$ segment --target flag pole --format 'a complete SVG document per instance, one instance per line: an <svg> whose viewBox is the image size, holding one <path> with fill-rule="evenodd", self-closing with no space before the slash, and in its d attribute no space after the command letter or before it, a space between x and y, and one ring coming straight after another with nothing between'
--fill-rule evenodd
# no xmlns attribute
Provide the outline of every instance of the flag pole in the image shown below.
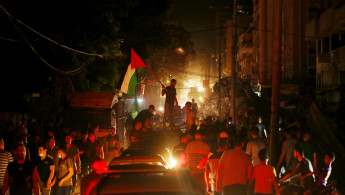
<svg viewBox="0 0 345 195"><path fill-rule="evenodd" d="M162 83L158 78L156 74L153 72L149 66L147 66L147 68L152 74L156 79L162 86L165 90L165 88L164 85Z"/></svg>

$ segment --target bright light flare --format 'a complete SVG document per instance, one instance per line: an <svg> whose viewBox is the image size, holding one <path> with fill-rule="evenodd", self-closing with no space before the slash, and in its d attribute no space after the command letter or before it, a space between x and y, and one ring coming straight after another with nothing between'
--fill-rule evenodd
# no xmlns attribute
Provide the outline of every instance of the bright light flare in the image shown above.
<svg viewBox="0 0 345 195"><path fill-rule="evenodd" d="M199 97L199 101L203 102L203 98L201 97Z"/></svg>
<svg viewBox="0 0 345 195"><path fill-rule="evenodd" d="M158 110L160 111L164 111L163 107L159 107Z"/></svg>
<svg viewBox="0 0 345 195"><path fill-rule="evenodd" d="M201 86L196 89L200 92L202 92L206 89L205 88Z"/></svg>
<svg viewBox="0 0 345 195"><path fill-rule="evenodd" d="M138 103L143 103L144 100L140 98L138 99Z"/></svg>
<svg viewBox="0 0 345 195"><path fill-rule="evenodd" d="M172 153L167 147L166 149L168 152L169 156L169 160L168 165L170 169L174 168L175 167L177 163L175 159L173 158Z"/></svg>

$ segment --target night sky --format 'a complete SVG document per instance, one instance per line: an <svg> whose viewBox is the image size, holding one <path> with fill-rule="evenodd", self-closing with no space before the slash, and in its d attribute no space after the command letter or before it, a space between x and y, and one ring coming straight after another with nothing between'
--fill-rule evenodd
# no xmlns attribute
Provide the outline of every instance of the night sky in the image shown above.
<svg viewBox="0 0 345 195"><path fill-rule="evenodd" d="M5 14L0 13L0 22L1 26L0 37L0 53L1 57L0 86L2 90L1 103L1 108L5 110L9 107L16 105L22 98L22 94L36 92L47 85L49 78L53 75L53 71L38 58L20 36ZM208 52L214 51L215 46L214 42L215 36L215 32L209 29L214 28L214 12L209 9L210 0L201 0L195 3L195 1L173 0L173 18L191 34L194 45L194 49L198 56L198 51L202 50ZM12 5L8 1L1 5L7 6L8 11L15 15L25 22L29 23L36 18L45 19L33 14L20 15L21 9L25 9L25 5L18 7ZM59 56L58 55L54 58L47 58L48 63L57 64ZM34 39L34 43L40 43L41 39ZM34 36L30 33L29 39ZM46 9L43 4L42 9ZM26 30L24 34L28 35ZM22 26L20 30L24 30ZM50 25L47 21L47 25Z"/></svg>

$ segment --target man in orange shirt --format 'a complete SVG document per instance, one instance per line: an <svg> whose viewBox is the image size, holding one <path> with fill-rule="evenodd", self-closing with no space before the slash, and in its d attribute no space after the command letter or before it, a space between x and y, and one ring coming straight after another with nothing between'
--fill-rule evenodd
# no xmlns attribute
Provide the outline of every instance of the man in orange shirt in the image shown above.
<svg viewBox="0 0 345 195"><path fill-rule="evenodd" d="M267 165L268 159L266 149L263 149L259 151L258 155L260 160L261 160L261 164L258 165L254 167L253 174L250 181L250 185L255 179L255 184L254 191L255 195L271 195L273 194L273 190L272 185L273 185L275 189L276 195L280 195L279 194L278 184L276 178L276 172L274 167Z"/></svg>

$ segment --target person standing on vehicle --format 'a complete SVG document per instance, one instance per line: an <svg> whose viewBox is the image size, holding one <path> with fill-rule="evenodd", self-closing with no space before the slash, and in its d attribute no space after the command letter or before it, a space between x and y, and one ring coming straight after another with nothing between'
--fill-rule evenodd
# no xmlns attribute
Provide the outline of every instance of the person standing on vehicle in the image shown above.
<svg viewBox="0 0 345 195"><path fill-rule="evenodd" d="M188 132L195 123L195 117L194 112L193 114L191 107L192 109L192 103L188 101L189 102L186 102L185 106L187 111L186 116L185 123L181 124L180 126L186 125L186 131Z"/></svg>
<svg viewBox="0 0 345 195"><path fill-rule="evenodd" d="M4 183L3 188L1 194L6 195L9 189L11 195L32 195L32 188L35 194L39 195L39 176L36 168L34 169L29 161L26 160L26 147L22 144L17 144L15 147L16 160L10 163L7 168L5 175Z"/></svg>
<svg viewBox="0 0 345 195"><path fill-rule="evenodd" d="M58 170L57 175L54 180L53 184L57 185L56 194L57 195L71 195L73 186L72 180L72 176L74 175L73 161L67 154L67 147L65 146L60 146L58 153L60 159L59 162L57 170Z"/></svg>
<svg viewBox="0 0 345 195"><path fill-rule="evenodd" d="M55 169L54 165L54 161L51 156L47 156L47 146L45 145L39 145L38 148L38 154L40 158L37 161L37 167L38 173L40 177L40 181L39 184L41 195L49 195L50 193L51 188L51 184L54 174L54 169Z"/></svg>
<svg viewBox="0 0 345 195"><path fill-rule="evenodd" d="M165 111L163 121L164 127L168 117L170 120L170 127L174 126L174 109L177 108L178 108L178 102L176 96L176 87L175 89L176 83L177 81L174 79L172 79L170 85L171 86L165 87L163 84L162 87L163 88L161 94L163 97L166 93L166 98L164 107ZM174 101L175 102L175 106L174 108Z"/></svg>
<svg viewBox="0 0 345 195"><path fill-rule="evenodd" d="M106 160L107 164L114 158L118 156L119 156L121 147L120 146L119 136L115 133L115 128L112 128L110 133L106 138Z"/></svg>

